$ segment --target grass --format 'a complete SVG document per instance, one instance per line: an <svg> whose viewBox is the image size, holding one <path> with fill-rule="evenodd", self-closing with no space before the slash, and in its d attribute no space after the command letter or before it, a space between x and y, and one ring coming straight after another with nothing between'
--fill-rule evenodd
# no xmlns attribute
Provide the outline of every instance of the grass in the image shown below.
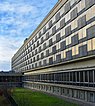
<svg viewBox="0 0 95 106"><path fill-rule="evenodd" d="M71 103L68 102L63 100L64 99L60 99L56 97L47 95L47 94L42 93L37 91L33 91L28 89L21 88L18 88L14 89L14 90L12 95L18 105L19 106L78 106L78 105Z"/></svg>

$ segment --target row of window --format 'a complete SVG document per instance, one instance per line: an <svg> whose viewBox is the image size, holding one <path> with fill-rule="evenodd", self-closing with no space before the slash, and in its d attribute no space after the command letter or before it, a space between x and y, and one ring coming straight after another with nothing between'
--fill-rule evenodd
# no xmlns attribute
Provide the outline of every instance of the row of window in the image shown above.
<svg viewBox="0 0 95 106"><path fill-rule="evenodd" d="M37 40L34 40L33 38L32 42L35 42ZM50 23L52 23L52 22L51 20L50 22L49 25L53 25L51 24ZM36 36L35 36L35 39L38 37ZM73 4L75 2L74 0ZM59 15L55 16L58 17L58 16ZM41 35L41 33L38 34ZM77 1L78 0L76 0L76 1ZM44 27L44 29L45 29L45 28ZM28 46L28 45L27 44L27 46Z"/></svg>
<svg viewBox="0 0 95 106"><path fill-rule="evenodd" d="M90 102L95 103L95 92L88 91L84 90L77 90L76 88L74 89L64 87L60 87L48 85L39 84L29 83L24 83L24 86L28 88L35 89L47 92L59 95L64 96L65 96L78 99L83 100L87 102Z"/></svg>
<svg viewBox="0 0 95 106"><path fill-rule="evenodd" d="M39 32L39 37L35 36L34 40L33 38L31 45L32 44L38 40L36 39L40 39L38 38L42 36L40 35L42 35L47 31L46 26L43 28L43 33ZM54 23L58 22L61 17L61 15L59 11L55 16L55 22ZM68 5L70 9L70 2L72 1L68 1L66 4L66 6L64 8L65 11L69 10L68 11L71 9L68 10ZM50 22L48 24L49 30L53 25L53 20L50 20ZM54 34L56 29L55 25L53 29L52 27L52 33ZM74 3L76 3L76 4L81 0L75 0ZM62 24L62 21L59 23ZM66 11L64 15L67 13ZM73 5L72 9L74 7ZM73 12L73 11L72 10L72 12ZM64 21L63 20L63 22L64 22Z"/></svg>
<svg viewBox="0 0 95 106"><path fill-rule="evenodd" d="M83 27L86 23L86 16L82 16L84 17L80 17L78 20L78 28L79 28ZM75 9L71 11L71 19L75 19L76 18L78 14L77 7ZM87 2L86 0L86 8L92 6L95 2L92 0L93 1L88 0ZM60 26L61 28L64 27L66 22L65 23L65 18L60 21ZM55 34L56 32L56 27L55 25L52 29L52 34ZM58 18L55 19L58 20L60 19L60 12L56 14L58 15L54 16ZM37 40L37 36L35 36L35 40L33 39L32 44L33 46L34 42L38 41ZM46 27L44 27L43 30L44 33L46 31ZM52 21L50 21L49 26L53 25L52 24ZM69 31L70 28L71 27L67 28ZM43 38L40 39L42 39L41 42L43 42ZM39 34L41 37L41 32ZM80 0L78 1L82 2ZM68 35L68 34L69 33L65 34ZM66 3L69 4L71 3ZM66 7L68 7L67 5ZM69 5L69 7L70 7L70 6ZM67 10L67 9L66 8L66 10ZM67 30L67 32L68 32L68 31ZM48 34L48 33L47 32L47 34ZM43 34L42 33L42 35L43 35ZM31 44L30 43L30 45L31 45Z"/></svg>
<svg viewBox="0 0 95 106"><path fill-rule="evenodd" d="M33 57L28 59L27 57L25 62L25 60L24 60L17 63L13 66L16 66L20 64L21 66L19 67L23 67L23 70L27 70L40 67L50 65L56 64L62 62L63 62L74 59L85 56L89 56L90 55L95 54L95 44L94 46L95 42L95 37L94 40L92 39L88 41L87 40L87 44L85 43L84 45L78 46L77 45L70 49L70 50L63 52L65 51L63 51L59 53L58 54L54 46L53 50L51 55L49 52L49 50L46 51L46 53L45 55L43 51L40 55L37 55L37 57Z"/></svg>
<svg viewBox="0 0 95 106"><path fill-rule="evenodd" d="M32 50L32 54L28 54L30 55L32 55L28 57L30 58L32 56L32 57L38 53L42 52L40 51L47 49L45 48L49 48L48 47L49 46L49 47L53 45L54 43L52 37L49 41L49 45L48 46L46 45L48 44L44 43L43 46L43 50L41 46L40 45L39 49L35 49L35 53L32 49L32 46L31 49L27 49L29 50L25 52L24 55L20 56L21 57L16 60L17 61L24 57L26 54L31 52ZM71 37L71 42L70 40L71 44L70 44L67 46L66 47L67 41L67 39L65 42L65 40L60 43L60 48L63 50L69 47L71 47L79 43L80 43L81 39L80 41L79 38L78 34L75 34L75 35ZM87 39L89 39L95 37L95 33L93 29L95 28L95 24L94 26L91 26L91 27L87 29ZM61 39L60 34L59 32L56 36L56 43L60 41ZM85 39L86 39L86 38L85 37ZM25 58L26 58L26 57L25 56Z"/></svg>
<svg viewBox="0 0 95 106"><path fill-rule="evenodd" d="M90 4L92 4L93 6L93 4L92 0ZM55 27L53 28L54 30L53 34L55 31ZM59 22L62 24L64 21ZM58 13L56 17L58 17L58 14L60 13ZM36 36L35 38L37 38ZM89 4L89 3L88 2L88 4ZM76 10L76 9L75 8L75 10ZM73 11L72 10L72 12L73 12ZM80 18L80 20L81 20L81 19ZM81 22L80 21L80 23L81 23ZM44 29L45 29L45 28L44 27Z"/></svg>
<svg viewBox="0 0 95 106"><path fill-rule="evenodd" d="M23 54L19 54L19 55L16 60L13 59L12 65L18 67L18 69L23 67L19 67L22 66L27 65L31 62L28 62L25 63L26 60L32 57L33 57L31 61L32 62L35 62L35 60L43 59L44 58L44 54L42 51L41 56L39 55L37 59L35 59L35 55L36 55L41 52L41 51L46 49L56 43L60 41L62 39L61 36L62 36L59 32L56 36L56 41L54 44L53 40L53 38L50 39L49 31L46 35L48 36L46 38L48 39L49 37L49 43L48 47L45 41L45 43L44 42L44 38L42 36L41 31L39 34L41 38L41 44L44 43L43 46L43 48L42 50L42 46L41 47L40 44L39 40L35 42L37 42L37 45L33 44L32 43L31 48L30 47L30 46L28 47L31 49L24 50L25 52ZM78 30L84 26L85 26L87 22L86 21L86 15L85 15L81 17L80 17L77 22L78 23L78 27L77 31ZM71 40L71 44L72 46L76 45L80 43L79 41L78 34L74 34L76 35L72 36ZM76 18L79 15L77 9L78 11L77 7L73 9L70 14L71 14L71 18L72 20ZM71 33L75 33L71 30L71 26L69 26L65 28L65 37L68 37ZM60 46L61 50L65 50L65 48L69 48L70 46L68 45L67 47L67 40L62 42L61 41ZM50 21L49 25L51 25L52 29L52 35L54 35L57 31L57 26L52 27L52 21ZM55 45L53 48L52 46L52 53L51 55L54 54L58 53L60 50L59 51ZM69 61L70 58L71 60L72 53L71 49L70 51L66 52L66 55ZM65 26L63 25L66 25L66 20L64 19L63 18L60 22L60 26L61 28ZM59 20L61 16L59 11L56 15L56 17L57 23ZM89 3L85 5L89 5L91 5L89 6L88 7L88 8L93 5L94 4L94 0L92 3L92 0L90 4ZM45 32L46 30L46 25L43 30L44 34L43 35L47 32ZM56 59L58 57L58 58L62 57L59 55L57 56L56 55ZM64 8L66 8L68 7L69 3L65 4L68 5ZM47 55L49 51L50 50L46 50ZM82 0L78 0L81 1L76 3L78 3L82 2ZM38 46L39 46L39 49L35 47ZM37 63L35 63L35 66L37 66ZM51 62L51 63L48 64L52 64L52 60ZM34 37L32 40L34 41ZM70 56L67 55L71 54ZM36 36L35 36L36 38L38 37ZM80 53L80 54L84 55L81 53ZM28 54L31 53L33 54ZM39 64L41 63L40 61ZM34 68L34 63L33 66ZM66 10L68 9L64 9ZM90 38L89 36L88 38ZM80 49L79 51L81 51ZM48 54L50 55L50 53ZM53 59L49 59L51 60ZM29 59L28 61L30 61ZM66 12L65 13L66 15ZM94 33L93 34L94 36Z"/></svg>
<svg viewBox="0 0 95 106"><path fill-rule="evenodd" d="M13 76L0 76L0 82L21 82L22 81L22 77L16 76L17 77Z"/></svg>
<svg viewBox="0 0 95 106"><path fill-rule="evenodd" d="M34 45L32 46L31 46L31 50L28 49L28 52L27 50L25 54L29 53L29 51L35 50L37 47L43 43L44 43L43 46L47 46L46 45L45 39L46 40L49 39L49 43L49 47L50 46L54 44L52 40L52 37L50 40L49 37L50 36L52 35L49 35L49 32L46 34L46 39L43 38L45 37L41 37L41 39L40 43L38 39L37 44L36 43L31 45ZM81 17L78 21L78 27L79 29L85 26L86 24L86 16ZM72 34L73 31L71 29L71 25L66 28L65 29L65 36L63 37L67 37L71 34ZM62 37L61 39L61 35L59 32L56 36L56 40L55 43L59 42L62 38L63 39ZM57 30L55 25L52 29L52 34L54 35L57 31L55 30ZM60 30L59 28L58 32ZM63 23L62 21L61 24ZM61 25L60 27L62 27Z"/></svg>
<svg viewBox="0 0 95 106"><path fill-rule="evenodd" d="M60 47L59 45L60 49L56 47L58 46L57 45L53 46L52 47L52 51L51 55L54 54L59 53L57 52L62 51L73 46L77 46L75 45L79 44L80 40L78 40L78 34L77 34L71 37L71 45L70 43L67 47L66 45L66 41L65 40L61 42L60 43ZM94 37L95 37L95 33L94 28L95 30L95 25L94 25L90 27L89 27L86 32L87 36L87 38L86 36L84 40L90 39ZM38 52L36 48L35 52L31 52L31 54L30 54L25 57L18 58L19 60L23 58L22 62L32 57L34 58L34 61L32 62L35 62L35 57L32 56L34 56L42 51L41 49L41 45L39 48L39 50ZM46 57L50 55L49 49L47 49L49 47L46 46L46 42L44 45L43 43L43 48L48 50L46 50L46 52L47 53L42 52L41 54L41 58L42 60L45 56L46 53L46 55ZM50 39L50 44L49 42L50 46L52 43L52 39ZM37 56L37 60L39 60L40 59L38 54ZM94 45L93 42L92 45Z"/></svg>
<svg viewBox="0 0 95 106"><path fill-rule="evenodd" d="M71 85L84 86L95 87L95 70L89 70L87 71L81 71L67 72L53 73L47 74L33 75L26 76L24 77L24 81L28 81L39 82L49 83L64 84Z"/></svg>

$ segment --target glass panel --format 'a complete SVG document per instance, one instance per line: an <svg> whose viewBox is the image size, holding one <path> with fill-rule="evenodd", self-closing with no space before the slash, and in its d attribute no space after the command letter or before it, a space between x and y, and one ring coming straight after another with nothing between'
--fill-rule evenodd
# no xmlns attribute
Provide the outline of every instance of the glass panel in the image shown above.
<svg viewBox="0 0 95 106"><path fill-rule="evenodd" d="M83 72L80 72L80 82L83 82Z"/></svg>
<svg viewBox="0 0 95 106"><path fill-rule="evenodd" d="M91 51L92 49L92 40L88 40L87 47L88 51Z"/></svg>
<svg viewBox="0 0 95 106"><path fill-rule="evenodd" d="M85 82L88 82L88 71L85 71Z"/></svg>
<svg viewBox="0 0 95 106"><path fill-rule="evenodd" d="M93 50L95 50L95 38L92 39Z"/></svg>
<svg viewBox="0 0 95 106"><path fill-rule="evenodd" d="M93 82L93 71L89 71L89 82Z"/></svg>

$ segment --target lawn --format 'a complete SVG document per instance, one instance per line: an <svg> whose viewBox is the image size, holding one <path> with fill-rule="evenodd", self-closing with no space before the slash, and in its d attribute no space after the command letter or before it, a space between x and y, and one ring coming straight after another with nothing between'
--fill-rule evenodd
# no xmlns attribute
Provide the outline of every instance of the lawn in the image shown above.
<svg viewBox="0 0 95 106"><path fill-rule="evenodd" d="M56 98L58 97L50 96L48 95L37 91L33 91L28 89L21 88L17 88L13 90L13 94L12 95L18 105L19 106L78 106L78 105L67 102L62 99Z"/></svg>

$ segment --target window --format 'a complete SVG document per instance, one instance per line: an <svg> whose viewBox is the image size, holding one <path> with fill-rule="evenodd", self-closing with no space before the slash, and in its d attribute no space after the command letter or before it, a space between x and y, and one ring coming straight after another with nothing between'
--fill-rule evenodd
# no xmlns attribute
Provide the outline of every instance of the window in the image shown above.
<svg viewBox="0 0 95 106"><path fill-rule="evenodd" d="M33 49L35 49L35 43L33 46Z"/></svg>
<svg viewBox="0 0 95 106"><path fill-rule="evenodd" d="M34 42L34 39L33 38L31 44L35 43Z"/></svg>
<svg viewBox="0 0 95 106"><path fill-rule="evenodd" d="M95 50L95 38L92 39L93 50Z"/></svg>
<svg viewBox="0 0 95 106"><path fill-rule="evenodd" d="M71 34L71 25L66 28L65 29L65 35L66 37Z"/></svg>
<svg viewBox="0 0 95 106"><path fill-rule="evenodd" d="M52 19L49 23L49 28L53 27L52 26Z"/></svg>
<svg viewBox="0 0 95 106"><path fill-rule="evenodd" d="M37 55L37 60L39 60L39 55Z"/></svg>
<svg viewBox="0 0 95 106"><path fill-rule="evenodd" d="M49 56L49 50L50 49L46 50L46 56Z"/></svg>
<svg viewBox="0 0 95 106"><path fill-rule="evenodd" d="M95 69L94 71L94 77L95 75ZM95 77L94 79L94 84L95 82Z"/></svg>
<svg viewBox="0 0 95 106"><path fill-rule="evenodd" d="M56 55L56 62L60 62L61 60L61 54L57 54L59 55Z"/></svg>
<svg viewBox="0 0 95 106"><path fill-rule="evenodd" d="M63 50L66 48L66 41L62 41L60 44L60 49Z"/></svg>
<svg viewBox="0 0 95 106"><path fill-rule="evenodd" d="M52 37L49 41L49 46L52 46L53 42L52 41Z"/></svg>
<svg viewBox="0 0 95 106"><path fill-rule="evenodd" d="M37 48L35 51L35 54L37 54Z"/></svg>
<svg viewBox="0 0 95 106"><path fill-rule="evenodd" d="M78 19L78 27L79 29L85 26L86 24L86 16L87 15L83 16L82 17Z"/></svg>
<svg viewBox="0 0 95 106"><path fill-rule="evenodd" d="M87 8L88 8L94 4L95 2L95 0L85 0L86 9Z"/></svg>
<svg viewBox="0 0 95 106"><path fill-rule="evenodd" d="M43 61L43 65L46 65L47 63L46 59L44 60Z"/></svg>
<svg viewBox="0 0 95 106"><path fill-rule="evenodd" d="M61 39L60 34L59 32L56 36L56 42L59 42Z"/></svg>
<svg viewBox="0 0 95 106"><path fill-rule="evenodd" d="M73 83L74 82L76 82L76 72L72 72Z"/></svg>
<svg viewBox="0 0 95 106"><path fill-rule="evenodd" d="M61 20L60 23L60 28L63 28L65 25L65 18Z"/></svg>
<svg viewBox="0 0 95 106"><path fill-rule="evenodd" d="M33 57L33 62L35 62L35 57Z"/></svg>
<svg viewBox="0 0 95 106"><path fill-rule="evenodd" d="M83 82L83 71L81 71L80 74L80 82Z"/></svg>
<svg viewBox="0 0 95 106"><path fill-rule="evenodd" d="M69 20L70 21L71 16L70 18L70 12L68 12L65 16L65 22L66 24Z"/></svg>
<svg viewBox="0 0 95 106"><path fill-rule="evenodd" d="M93 71L91 69L89 72L89 82L93 82Z"/></svg>
<svg viewBox="0 0 95 106"><path fill-rule="evenodd" d="M85 71L85 82L88 82L88 71Z"/></svg>
<svg viewBox="0 0 95 106"><path fill-rule="evenodd" d="M34 52L32 52L32 56L34 56Z"/></svg>
<svg viewBox="0 0 95 106"><path fill-rule="evenodd" d="M72 72L70 72L70 81L74 80L73 79Z"/></svg>
<svg viewBox="0 0 95 106"><path fill-rule="evenodd" d="M69 72L66 73L67 79L68 82L69 80Z"/></svg>
<svg viewBox="0 0 95 106"><path fill-rule="evenodd" d="M75 10L72 10L71 14L71 18L72 20L76 18L77 16L77 8L73 9Z"/></svg>
<svg viewBox="0 0 95 106"><path fill-rule="evenodd" d="M35 63L35 68L37 68L37 63Z"/></svg>
<svg viewBox="0 0 95 106"><path fill-rule="evenodd" d="M39 48L39 52L41 52L41 45Z"/></svg>
<svg viewBox="0 0 95 106"><path fill-rule="evenodd" d="M32 64L32 68L34 68L34 64Z"/></svg>
<svg viewBox="0 0 95 106"><path fill-rule="evenodd" d="M50 57L49 60L49 64L52 65L53 63L53 57Z"/></svg>
<svg viewBox="0 0 95 106"><path fill-rule="evenodd" d="M46 25L43 29L43 35L46 31Z"/></svg>
<svg viewBox="0 0 95 106"><path fill-rule="evenodd" d="M32 64L32 59L30 60L31 62Z"/></svg>
<svg viewBox="0 0 95 106"><path fill-rule="evenodd" d="M37 46L39 46L39 41L37 41Z"/></svg>
<svg viewBox="0 0 95 106"><path fill-rule="evenodd" d="M53 48L52 46L52 53L55 54L57 52L56 47L55 45Z"/></svg>
<svg viewBox="0 0 95 106"><path fill-rule="evenodd" d="M91 39L89 40L88 41L87 46L88 52L93 50L92 43L92 39Z"/></svg>
<svg viewBox="0 0 95 106"><path fill-rule="evenodd" d="M41 60L39 63L39 66L43 65L42 64Z"/></svg>
<svg viewBox="0 0 95 106"><path fill-rule="evenodd" d="M55 19L57 22L60 18L60 12L56 14Z"/></svg>
<svg viewBox="0 0 95 106"><path fill-rule="evenodd" d="M41 32L39 32L39 37L41 37Z"/></svg>
<svg viewBox="0 0 95 106"><path fill-rule="evenodd" d="M73 46L72 49L72 56L78 55L79 54L79 50L77 49L79 49L79 45L75 45L77 46Z"/></svg>
<svg viewBox="0 0 95 106"><path fill-rule="evenodd" d="M71 0L70 2L71 6L75 4L78 0Z"/></svg>
<svg viewBox="0 0 95 106"><path fill-rule="evenodd" d="M66 52L66 60L68 60L72 59L72 50L70 50Z"/></svg>
<svg viewBox="0 0 95 106"><path fill-rule="evenodd" d="M86 56L87 54L87 45L82 45L84 46L80 46L79 49L79 56Z"/></svg>
<svg viewBox="0 0 95 106"><path fill-rule="evenodd" d="M43 41L43 36L41 39L41 43L43 43L44 39Z"/></svg>
<svg viewBox="0 0 95 106"><path fill-rule="evenodd" d="M64 9L65 9L65 13L67 13L70 9L70 2L68 2L67 4L66 2Z"/></svg>
<svg viewBox="0 0 95 106"><path fill-rule="evenodd" d="M37 36L35 36L35 41L37 41Z"/></svg>
<svg viewBox="0 0 95 106"><path fill-rule="evenodd" d="M46 35L46 41L49 37L49 31Z"/></svg>
<svg viewBox="0 0 95 106"><path fill-rule="evenodd" d="M41 53L41 59L45 58L44 57L44 53Z"/></svg>
<svg viewBox="0 0 95 106"><path fill-rule="evenodd" d="M95 37L95 25L93 26L92 26L86 30L87 35L88 39Z"/></svg>
<svg viewBox="0 0 95 106"><path fill-rule="evenodd" d="M88 92L88 101L90 102L94 102L94 100L95 94L92 92Z"/></svg>
<svg viewBox="0 0 95 106"><path fill-rule="evenodd" d="M56 27L55 25L52 29L52 34L55 34L56 32Z"/></svg>
<svg viewBox="0 0 95 106"><path fill-rule="evenodd" d="M43 44L43 49L46 49L46 43Z"/></svg>
<svg viewBox="0 0 95 106"><path fill-rule="evenodd" d="M78 44L78 33L76 36L75 34L72 38L71 36L71 41L72 45L74 45Z"/></svg>
<svg viewBox="0 0 95 106"><path fill-rule="evenodd" d="M30 47L31 49L32 52L32 47Z"/></svg>
<svg viewBox="0 0 95 106"><path fill-rule="evenodd" d="M80 78L79 80L80 72L75 73L77 74L77 82L79 82Z"/></svg>

